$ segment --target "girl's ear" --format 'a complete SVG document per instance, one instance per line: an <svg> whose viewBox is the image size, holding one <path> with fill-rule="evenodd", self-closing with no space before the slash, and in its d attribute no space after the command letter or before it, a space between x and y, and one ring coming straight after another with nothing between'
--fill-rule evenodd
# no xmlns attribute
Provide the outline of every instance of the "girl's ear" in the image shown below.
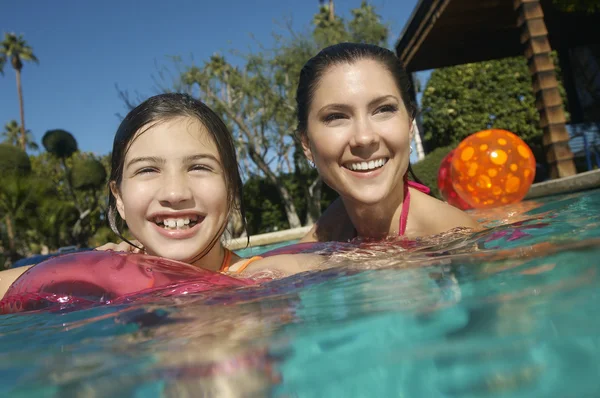
<svg viewBox="0 0 600 398"><path fill-rule="evenodd" d="M119 212L120 216L123 220L126 220L126 218L123 201L122 201L119 190L117 186L115 181L111 181L109 186L112 194L115 197L117 210Z"/></svg>

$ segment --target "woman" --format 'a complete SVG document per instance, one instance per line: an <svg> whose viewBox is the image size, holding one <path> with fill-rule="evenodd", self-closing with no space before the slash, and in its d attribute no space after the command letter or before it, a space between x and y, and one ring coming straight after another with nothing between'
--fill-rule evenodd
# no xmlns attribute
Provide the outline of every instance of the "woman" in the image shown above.
<svg viewBox="0 0 600 398"><path fill-rule="evenodd" d="M402 235L410 238L438 234L457 227L477 227L477 223L465 213L428 195L425 186L408 181L410 145L414 132L413 127L415 109L408 96L409 80L397 57L390 51L373 45L350 43L342 43L325 48L306 63L301 71L296 98L297 103L298 131L306 156L316 168L325 183L341 195L326 211L302 241L345 241L356 237L383 238L390 235Z"/></svg>

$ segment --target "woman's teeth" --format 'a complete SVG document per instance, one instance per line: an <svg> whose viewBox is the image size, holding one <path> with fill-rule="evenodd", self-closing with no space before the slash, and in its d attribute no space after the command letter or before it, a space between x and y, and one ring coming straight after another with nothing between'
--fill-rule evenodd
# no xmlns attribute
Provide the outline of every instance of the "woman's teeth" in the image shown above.
<svg viewBox="0 0 600 398"><path fill-rule="evenodd" d="M370 171L381 167L387 163L386 157L381 159L373 160L368 162L364 161L363 162L349 163L344 167L354 171Z"/></svg>
<svg viewBox="0 0 600 398"><path fill-rule="evenodd" d="M166 229L187 229L193 227L197 222L197 218L164 218L166 219L155 220L156 224Z"/></svg>

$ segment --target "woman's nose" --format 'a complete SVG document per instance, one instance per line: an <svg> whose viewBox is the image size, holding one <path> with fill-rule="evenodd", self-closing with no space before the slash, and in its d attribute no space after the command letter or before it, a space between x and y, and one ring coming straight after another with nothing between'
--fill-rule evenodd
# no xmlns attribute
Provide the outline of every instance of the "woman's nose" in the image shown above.
<svg viewBox="0 0 600 398"><path fill-rule="evenodd" d="M353 135L351 141L351 146L362 147L366 147L370 146L379 142L379 134L374 128L371 123L366 120L362 121L357 121Z"/></svg>

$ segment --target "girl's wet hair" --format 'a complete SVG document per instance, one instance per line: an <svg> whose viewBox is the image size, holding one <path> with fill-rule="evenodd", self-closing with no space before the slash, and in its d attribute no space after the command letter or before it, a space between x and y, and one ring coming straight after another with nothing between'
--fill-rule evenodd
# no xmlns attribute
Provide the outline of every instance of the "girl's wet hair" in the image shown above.
<svg viewBox="0 0 600 398"><path fill-rule="evenodd" d="M362 60L372 60L377 62L389 71L392 76L401 95L402 100L407 111L413 120L416 113L416 106L410 99L409 93L411 86L410 80L398 57L391 51L375 45L359 43L340 43L325 48L307 62L301 70L296 96L297 112L297 132L300 139L306 138L308 127L308 114L317 88L323 76L330 67L342 64L352 64ZM408 171L415 180L419 182L409 164Z"/></svg>
<svg viewBox="0 0 600 398"><path fill-rule="evenodd" d="M159 123L165 122L180 117L187 117L197 120L204 126L216 145L219 154L227 191L229 213L235 210L240 211L244 232L246 228L245 210L242 201L242 192L243 186L239 170L233 138L230 132L218 115L202 102L186 94L174 93L167 93L154 96L148 99L130 111L121 123L114 138L111 162L111 172L109 181L119 189L122 181L125 157L138 133L143 134L142 129L146 130ZM115 197L109 190L108 219L111 229L123 240L134 245L122 235L124 223L117 210Z"/></svg>

